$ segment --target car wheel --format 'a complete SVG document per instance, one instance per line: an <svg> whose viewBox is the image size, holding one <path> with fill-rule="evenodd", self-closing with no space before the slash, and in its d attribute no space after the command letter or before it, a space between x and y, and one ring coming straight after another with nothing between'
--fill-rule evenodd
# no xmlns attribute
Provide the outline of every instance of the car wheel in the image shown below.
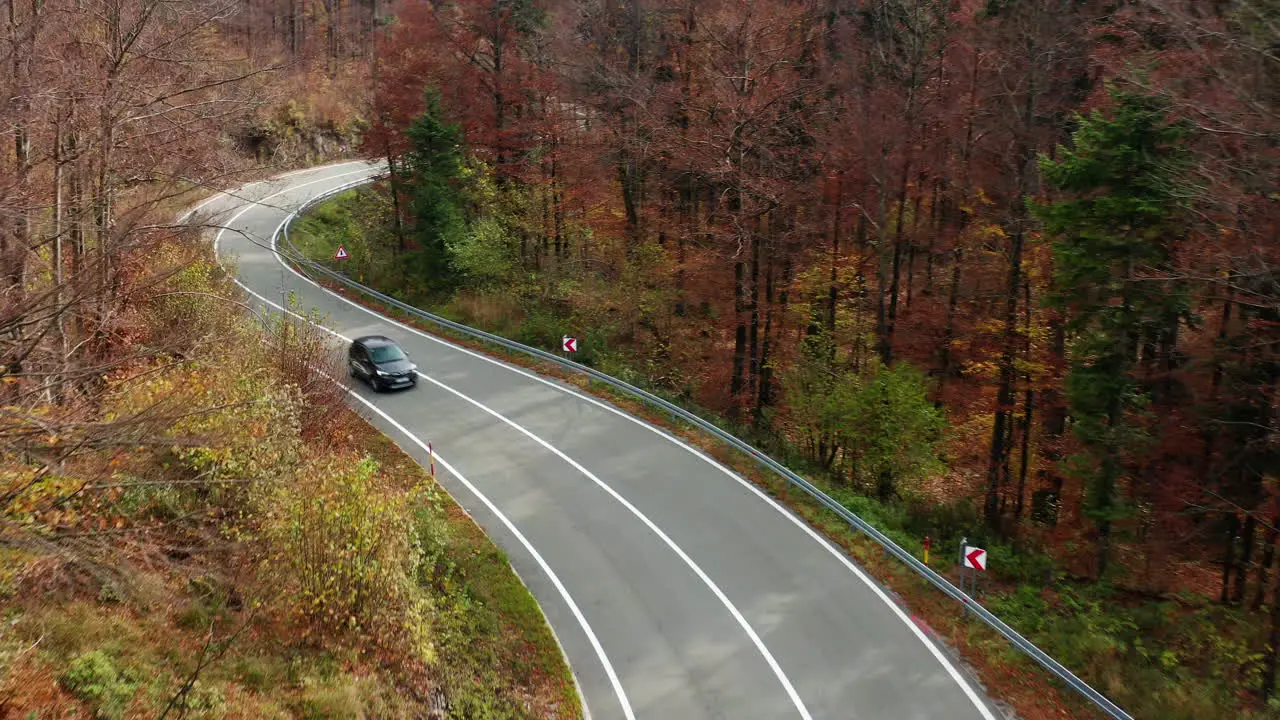
<svg viewBox="0 0 1280 720"><path fill-rule="evenodd" d="M384 389L382 383L374 376L370 376L370 383L372 390L376 393L381 393Z"/></svg>

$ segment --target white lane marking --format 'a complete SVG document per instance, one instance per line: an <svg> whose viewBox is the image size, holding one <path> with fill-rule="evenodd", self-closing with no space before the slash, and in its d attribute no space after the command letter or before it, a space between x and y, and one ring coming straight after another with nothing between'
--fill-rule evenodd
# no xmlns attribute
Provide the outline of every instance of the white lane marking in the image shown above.
<svg viewBox="0 0 1280 720"><path fill-rule="evenodd" d="M803 720L813 720L807 708L787 676L754 629L734 604L697 563L656 524L624 497L581 464L539 436L484 404L417 370L418 376L474 406L529 438L570 465L611 496L647 527L681 559L716 597L739 625L760 653L782 686ZM332 330L325 328L329 332L350 342L350 339ZM275 251L274 240L279 230L279 225L272 237L272 250ZM250 290L259 299L266 300Z"/></svg>
<svg viewBox="0 0 1280 720"><path fill-rule="evenodd" d="M942 651L884 590L871 578L851 561L847 554L837 548L791 511L766 494L755 485L716 460L665 431L600 400L580 393L519 368L455 344L381 314L325 287L298 272L281 258L276 247L283 221L271 238L271 248L278 262L300 279L345 303L413 334L523 376L598 407L636 424L662 437L693 454L729 477L766 502L823 547L869 588L921 642L962 690L985 720L998 720L955 665Z"/></svg>
<svg viewBox="0 0 1280 720"><path fill-rule="evenodd" d="M608 662L598 641L582 613L558 577L530 542L499 509L436 450L429 446L388 414L354 391L344 387L347 393L385 420L424 451L429 453L442 467L456 478L492 512L517 539L535 560L565 600L571 611L586 633L590 642L603 662L606 672L619 695L625 716L630 720L635 720L628 701L622 690L612 667ZM567 657L556 633L540 607L539 611L562 653ZM577 694L583 709L584 720L592 720L585 698L579 689ZM525 585L513 566L512 573Z"/></svg>
<svg viewBox="0 0 1280 720"><path fill-rule="evenodd" d="M436 457L446 469L461 481L512 533L535 560L564 600L587 637L604 669L627 720L635 720L635 716L620 680L592 628L566 588L538 551L505 515L482 493L452 466L435 453ZM295 185L248 204L226 222L226 226L230 226L246 213L265 201L295 189L359 173L365 171L354 171ZM393 419L361 397L352 393L425 450L429 450L422 441ZM236 284L259 300L276 309L304 320L302 316L284 308L253 291L237 279L233 279ZM220 239L227 227L223 227L216 233L213 244L215 257ZM349 342L351 340L330 329L316 325L333 335Z"/></svg>
<svg viewBox="0 0 1280 720"><path fill-rule="evenodd" d="M740 626L761 654L781 684L802 718L812 720L803 702L776 660L756 632L734 604L694 560L659 527L624 497L581 464L534 433L484 404L419 371L417 375L483 411L529 438L573 467L611 496L652 531L657 536L693 571L712 592Z"/></svg>
<svg viewBox="0 0 1280 720"><path fill-rule="evenodd" d="M301 169L263 180L252 182L234 189L217 191L211 196L186 212L178 218L177 224L184 224L189 218L214 201L229 196L234 192L243 192L252 187L284 178L304 173L329 169L360 163L369 164L367 160L352 160Z"/></svg>

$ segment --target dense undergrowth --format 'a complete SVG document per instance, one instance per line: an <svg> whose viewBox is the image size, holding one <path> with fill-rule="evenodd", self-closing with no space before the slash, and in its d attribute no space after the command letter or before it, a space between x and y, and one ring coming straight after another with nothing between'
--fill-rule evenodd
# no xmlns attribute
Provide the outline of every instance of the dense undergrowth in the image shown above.
<svg viewBox="0 0 1280 720"><path fill-rule="evenodd" d="M455 320L537 347L555 349L562 335L578 335L581 349L575 359L670 399L750 441L805 476L917 556L923 556L925 537L932 541L931 567L956 581L960 538L988 549L992 570L979 589L979 600L1008 623L1140 719L1280 717L1280 707L1249 711L1247 693L1260 686L1264 667L1266 615L1256 606L1221 606L1194 589L1162 593L1143 592L1121 585L1074 576L1052 547L1030 535L1018 541L1003 540L985 531L981 509L966 501L947 503L908 483L890 498L881 497L874 482L862 486L826 472L794 433L719 417L694 402L696 381L635 346L632 329L604 309L625 305L626 283L592 286L564 282L555 293L536 280L448 292L409 282L396 257L385 194L369 188L345 193L320 205L294 225L289 237L302 253L320 262L328 261L339 242L353 255L341 271L401 300ZM1010 701L1024 717L1080 717L1095 712L1068 691L1046 693L1046 675L991 631L959 614L958 609L811 500L745 461L716 449L718 455L786 501L885 580L975 665L995 694ZM962 441L958 427L945 430L940 451ZM648 410L615 395L614 399L644 415ZM612 392L602 387L590 388L607 396Z"/></svg>
<svg viewBox="0 0 1280 720"><path fill-rule="evenodd" d="M246 313L206 247L175 243L157 246L147 261L159 280L128 307L137 348L165 348L164 353L135 355L103 372L96 403L70 408L46 403L25 414L8 407L0 433L25 451L0 453L0 717L367 718L371 717L578 718L582 713L568 668L539 609L502 554L423 469L346 406L344 389L320 374L334 352L317 330Z"/></svg>

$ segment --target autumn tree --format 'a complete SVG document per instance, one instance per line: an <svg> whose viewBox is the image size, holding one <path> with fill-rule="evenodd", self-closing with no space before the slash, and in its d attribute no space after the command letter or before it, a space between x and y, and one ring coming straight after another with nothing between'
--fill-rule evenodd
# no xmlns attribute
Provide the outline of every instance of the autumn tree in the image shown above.
<svg viewBox="0 0 1280 720"><path fill-rule="evenodd" d="M1010 460L1015 443L1015 428L1021 434L1023 459L1014 506L1015 519L1022 515L1035 395L1026 378L1020 423L1017 419L1018 364L1035 362L1025 351L1030 346L1020 316L1031 317L1033 297L1025 266L1027 238L1036 229L1027 209L1029 199L1037 192L1039 179L1034 162L1037 148L1052 146L1065 131L1064 112L1079 103L1090 84L1086 69L1084 19L1075 2L1060 0L996 0L985 4L978 33L984 44L994 49L988 55L994 89L989 99L993 108L984 143L996 161L994 179L989 191L999 199L999 222L1007 267L999 340L997 389L988 460L984 514L988 527L999 532L1005 511L1005 494L1011 482Z"/></svg>

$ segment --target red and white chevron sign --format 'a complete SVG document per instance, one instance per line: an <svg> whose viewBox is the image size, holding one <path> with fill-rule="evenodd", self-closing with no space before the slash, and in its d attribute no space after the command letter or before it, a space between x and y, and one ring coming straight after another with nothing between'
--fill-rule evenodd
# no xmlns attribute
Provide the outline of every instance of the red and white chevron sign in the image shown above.
<svg viewBox="0 0 1280 720"><path fill-rule="evenodd" d="M565 352L577 352L577 338L565 336L562 339L562 350Z"/></svg>
<svg viewBox="0 0 1280 720"><path fill-rule="evenodd" d="M966 546L964 553L965 567L985 571L987 568L987 554L985 549L970 546Z"/></svg>

